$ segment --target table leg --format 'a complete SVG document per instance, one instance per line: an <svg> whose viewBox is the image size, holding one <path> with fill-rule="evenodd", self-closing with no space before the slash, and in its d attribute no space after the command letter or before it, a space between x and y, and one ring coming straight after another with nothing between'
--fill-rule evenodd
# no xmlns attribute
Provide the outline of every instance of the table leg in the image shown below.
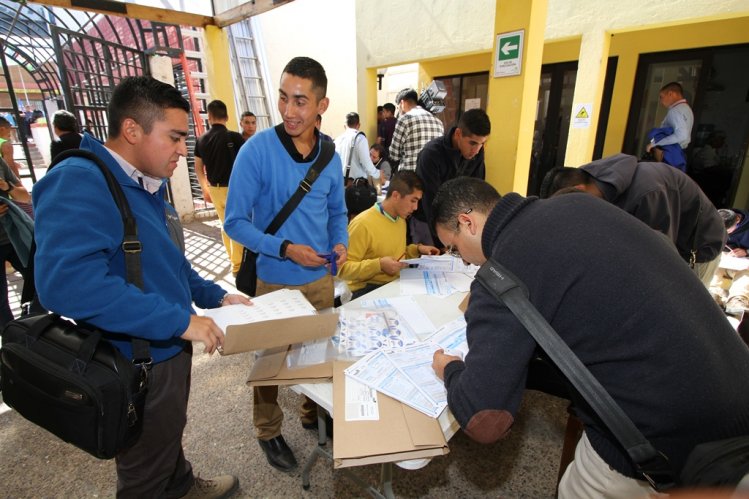
<svg viewBox="0 0 749 499"><path fill-rule="evenodd" d="M302 485L304 490L308 490L310 487L310 472L319 457L326 457L332 460L332 454L323 449L326 445L327 441L326 420L325 419L327 412L318 405L317 415L318 421L318 447L314 449L312 454L308 459L302 471Z"/></svg>

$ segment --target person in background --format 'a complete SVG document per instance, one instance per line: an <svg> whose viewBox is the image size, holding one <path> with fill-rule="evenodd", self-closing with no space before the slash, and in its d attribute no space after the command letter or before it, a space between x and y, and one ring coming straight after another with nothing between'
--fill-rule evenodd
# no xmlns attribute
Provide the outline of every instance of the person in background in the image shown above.
<svg viewBox="0 0 749 499"><path fill-rule="evenodd" d="M223 345L224 333L211 318L197 315L193 307L212 308L234 304L252 304L245 296L228 293L218 285L199 276L185 256L184 235L177 212L166 200L168 181L187 152L189 104L175 87L147 76L123 78L113 90L108 106L108 138L103 145L87 134L80 147L100 157L121 187L137 224L141 244L142 288L129 283L126 276L122 218L100 170L89 158L69 157L52 168L35 184L33 200L37 215L35 228L36 248L35 264L40 305L53 312L118 334L102 334L129 359L133 358L131 337L149 340L152 362L141 437L134 445L116 455L117 498L175 497L226 499L238 489L238 478L227 474L208 480L195 476L191 463L185 459L182 440L186 420L194 342L202 343L206 353L211 354Z"/></svg>
<svg viewBox="0 0 749 499"><path fill-rule="evenodd" d="M383 105L383 119L378 124L378 130L377 143L383 146L386 152L385 157L388 157L388 153L397 121L394 116L395 114L395 106L391 103L387 103Z"/></svg>
<svg viewBox="0 0 749 499"><path fill-rule="evenodd" d="M339 268L347 259L348 232L341 161L339 156L335 154L306 195L274 235L264 234L265 230L298 187L322 149L320 134L316 127L317 117L328 109L326 72L319 62L307 57L295 57L284 67L279 84L278 109L283 122L275 127L260 131L240 149L230 181L225 228L230 237L257 254L257 296L281 289L299 289L318 311L334 305L333 277L325 264L334 257ZM283 413L278 403L278 386L263 386L253 388L253 420L259 444L271 466L287 473L297 467L297 459L281 434ZM317 405L306 397L302 409L302 426L311 429L317 427Z"/></svg>
<svg viewBox="0 0 749 499"><path fill-rule="evenodd" d="M406 244L406 220L417 207L422 194L421 182L415 172L406 171L393 174L385 200L360 213L348 225L349 239L348 259L340 268L338 276L346 281L353 294L353 299L361 296L397 278L401 269L406 268L407 264L400 262L404 258L417 258L421 255L439 255L439 250L432 246L417 244Z"/></svg>
<svg viewBox="0 0 749 499"><path fill-rule="evenodd" d="M242 131L241 135L244 141L246 141L250 138L256 133L257 129L257 119L254 113L250 111L246 111L241 115L240 124Z"/></svg>
<svg viewBox="0 0 749 499"><path fill-rule="evenodd" d="M66 150L73 149L78 149L82 140L82 136L79 132L79 125L75 116L67 110L58 110L53 115L52 123L54 132L58 139L52 141L50 148L50 155L53 161L57 155Z"/></svg>
<svg viewBox="0 0 749 499"><path fill-rule="evenodd" d="M540 194L543 199L563 190L576 189L609 201L642 221L652 228L666 235L673 243L679 254L694 270L707 288L718 265L727 235L723 221L712 203L694 181L684 173L662 163L644 162L640 164L635 156L618 154L589 163L578 168L554 168L547 173L541 185Z"/></svg>
<svg viewBox="0 0 749 499"><path fill-rule="evenodd" d="M0 116L0 156L7 164L11 169L16 177L20 177L20 169L22 165L14 160L14 149L11 140L11 132L12 128L10 122L4 118Z"/></svg>
<svg viewBox="0 0 749 499"><path fill-rule="evenodd" d="M392 169L390 163L387 161L385 148L380 144L373 144L370 148L369 152L370 158L375 167L380 171L381 178L380 181L383 186L389 181L392 175Z"/></svg>
<svg viewBox="0 0 749 499"><path fill-rule="evenodd" d="M197 140L195 148L195 170L206 200L210 199L214 206L218 217L223 226L225 219L226 204L229 181L237 155L244 142L243 136L238 133L227 129L228 113L225 103L219 100L214 100L207 105L209 130ZM243 257L243 246L230 238L222 227L222 238L231 267L232 275L237 276Z"/></svg>
<svg viewBox="0 0 749 499"><path fill-rule="evenodd" d="M728 236L726 246L732 256L741 257L747 257L749 250L749 211L736 208L731 209L720 209L718 211L724 222Z"/></svg>
<svg viewBox="0 0 749 499"><path fill-rule="evenodd" d="M381 123L384 118L384 111L383 106L379 105L377 107L377 124Z"/></svg>
<svg viewBox="0 0 749 499"><path fill-rule="evenodd" d="M350 180L364 179L365 181L371 178L375 185L379 185L380 177L380 173L375 167L369 155L366 135L360 131L360 119L358 113L354 112L350 112L345 116L346 121L343 133L334 139L336 151L340 156L343 167L343 174L346 180Z"/></svg>
<svg viewBox="0 0 749 499"><path fill-rule="evenodd" d="M389 150L389 161L398 163L397 169L415 171L417 164L417 155L430 140L443 136L444 127L441 121L418 104L418 95L414 89L406 88L397 94L396 101L400 114L395 126Z"/></svg>
<svg viewBox="0 0 749 499"><path fill-rule="evenodd" d="M515 276L538 311L655 448L666 456L670 467L677 477L692 449L698 444L749 434L749 350L693 273L675 255L672 244L663 236L611 204L587 194L571 193L544 200L512 193L502 196L485 181L461 176L442 185L432 206L433 221L440 240L469 263L483 265L492 257ZM469 351L464 360L437 350L433 357L434 372L446 383L448 406L466 435L479 443L491 444L505 437L512 428L524 391L530 361L538 355L538 344L514 314L478 281L474 281L465 315ZM572 408L585 427L573 458L558 486L559 499L652 497L655 491L638 471L619 442L577 393L572 394Z"/></svg>
<svg viewBox="0 0 749 499"><path fill-rule="evenodd" d="M421 179L424 187L423 197L420 207L415 216L426 222L431 218L431 205L440 186L447 181L460 176L467 176L484 180L486 168L484 157L484 146L488 140L491 132L491 122L486 112L479 108L466 111L461 115L457 125L452 127L444 136L432 140L426 144L418 156L416 172ZM431 235L433 244L439 247L441 243L433 231Z"/></svg>
<svg viewBox="0 0 749 499"><path fill-rule="evenodd" d="M646 152L653 152L656 160L670 165L682 171L686 171L686 156L684 152L691 140L691 133L694 121L693 113L684 96L682 86L677 82L669 82L660 89L659 98L661 105L668 109L667 113L659 129L651 130L648 135L651 139L646 148Z"/></svg>
<svg viewBox="0 0 749 499"><path fill-rule="evenodd" d="M315 126L319 133L320 139L325 141L334 142L334 139L330 136L326 134L321 131L322 115L318 114L318 115L316 119Z"/></svg>

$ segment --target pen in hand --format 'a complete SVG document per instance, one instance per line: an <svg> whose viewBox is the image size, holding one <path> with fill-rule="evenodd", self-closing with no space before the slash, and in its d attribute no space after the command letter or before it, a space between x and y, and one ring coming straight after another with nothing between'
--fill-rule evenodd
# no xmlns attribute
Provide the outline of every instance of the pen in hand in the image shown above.
<svg viewBox="0 0 749 499"><path fill-rule="evenodd" d="M397 260L397 261L401 261L406 255L405 251Z"/></svg>

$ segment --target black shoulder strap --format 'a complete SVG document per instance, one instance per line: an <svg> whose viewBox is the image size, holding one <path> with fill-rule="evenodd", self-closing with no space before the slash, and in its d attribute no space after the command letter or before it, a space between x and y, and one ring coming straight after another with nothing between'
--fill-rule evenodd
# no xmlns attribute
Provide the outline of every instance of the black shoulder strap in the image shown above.
<svg viewBox="0 0 749 499"><path fill-rule="evenodd" d="M625 449L638 469L652 485L658 484L658 488L673 482L667 459L663 454L659 453L638 429L627 415L528 299L517 278L494 259L489 258L476 274L476 279L499 301L507 306L533 337L538 344L563 373L594 410Z"/></svg>
<svg viewBox="0 0 749 499"><path fill-rule="evenodd" d="M345 180L348 180L350 173L351 162L356 141L359 135L366 135L362 132L358 130L352 141L349 152L345 174L344 176Z"/></svg>
<svg viewBox="0 0 749 499"><path fill-rule="evenodd" d="M288 217L298 205L306 194L310 191L312 186L332 158L335 152L335 147L333 143L325 140L319 140L320 144L320 152L316 160L308 170L305 177L300 183L297 189L265 230L266 234L274 234L283 224Z"/></svg>
<svg viewBox="0 0 749 499"><path fill-rule="evenodd" d="M90 151L82 149L70 149L58 154L49 167L48 171L62 161L71 157L81 157L92 161L101 171L105 178L108 188L112 195L123 220L124 232L122 247L125 258L126 281L143 290L143 283L141 263L141 258L142 245L138 238L136 222L124 193L121 187L110 170L98 156ZM144 362L150 359L149 343L144 340L132 338L134 361L136 363Z"/></svg>

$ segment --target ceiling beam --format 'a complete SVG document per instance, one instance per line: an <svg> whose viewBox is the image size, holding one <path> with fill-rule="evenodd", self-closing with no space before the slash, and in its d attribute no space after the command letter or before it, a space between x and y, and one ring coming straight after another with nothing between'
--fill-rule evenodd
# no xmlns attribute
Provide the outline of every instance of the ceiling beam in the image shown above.
<svg viewBox="0 0 749 499"><path fill-rule="evenodd" d="M99 13L100 14L122 16L134 19L138 19L171 24L176 24L184 26L203 27L216 24L213 17L190 13L128 3L111 0L28 0L28 3L41 4L68 9Z"/></svg>
<svg viewBox="0 0 749 499"><path fill-rule="evenodd" d="M290 2L294 0L250 0L227 11L218 14L214 16L214 24L221 28L234 24L246 18L260 14Z"/></svg>

